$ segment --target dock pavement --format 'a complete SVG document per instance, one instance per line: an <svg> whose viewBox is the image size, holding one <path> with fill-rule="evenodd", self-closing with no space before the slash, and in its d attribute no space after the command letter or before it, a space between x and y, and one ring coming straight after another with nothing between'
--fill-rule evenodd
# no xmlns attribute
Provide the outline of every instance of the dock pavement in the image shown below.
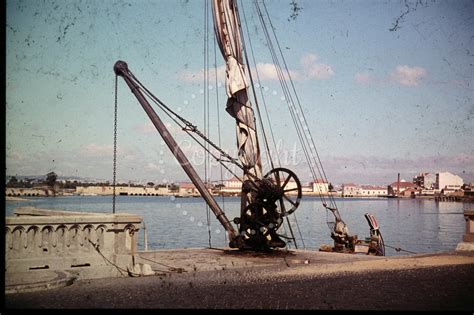
<svg viewBox="0 0 474 315"><path fill-rule="evenodd" d="M250 309L273 310L381 310L466 311L471 314L474 310L474 251L456 251L402 256L382 257L301 250L281 250L268 253L233 250L226 248L195 248L139 252L135 257L135 264L149 264L155 275L141 276L125 272L123 277L95 279L77 279L59 282L57 275L50 275L57 285L44 289L5 294L5 314L24 309L174 309L241 310ZM27 278L22 279L24 285L34 289L36 283L29 283ZM38 287L44 287L46 279Z"/></svg>

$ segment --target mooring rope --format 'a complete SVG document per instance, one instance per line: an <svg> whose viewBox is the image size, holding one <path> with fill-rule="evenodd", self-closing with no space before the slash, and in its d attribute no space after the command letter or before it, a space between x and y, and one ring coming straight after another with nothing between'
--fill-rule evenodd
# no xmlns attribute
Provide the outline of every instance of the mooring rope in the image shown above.
<svg viewBox="0 0 474 315"><path fill-rule="evenodd" d="M88 239L88 241L92 244L94 248L103 258L105 260L117 269L121 274L121 275L125 275L121 272L124 272L132 274L136 276L141 276L141 274L138 274L127 270L123 268L122 268L108 259L100 250L99 245L99 243L95 243Z"/></svg>
<svg viewBox="0 0 474 315"><path fill-rule="evenodd" d="M393 249L398 252L403 251L403 252L407 252L413 254L417 254L419 253L403 249L399 247L389 246L391 245L384 244L385 247L388 247Z"/></svg>

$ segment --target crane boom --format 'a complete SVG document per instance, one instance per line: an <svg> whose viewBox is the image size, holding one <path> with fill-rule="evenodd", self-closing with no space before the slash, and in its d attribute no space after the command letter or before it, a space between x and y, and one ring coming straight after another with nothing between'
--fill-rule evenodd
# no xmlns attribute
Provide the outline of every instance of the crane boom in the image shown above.
<svg viewBox="0 0 474 315"><path fill-rule="evenodd" d="M216 201L209 192L207 188L198 175L187 158L178 145L159 117L153 109L143 94L140 87L135 81L129 70L126 62L118 60L114 66L114 71L116 75L123 77L123 78L141 105L171 151L183 169L209 206L218 220L226 230L230 241L229 246L233 248L239 247L240 239L235 230Z"/></svg>

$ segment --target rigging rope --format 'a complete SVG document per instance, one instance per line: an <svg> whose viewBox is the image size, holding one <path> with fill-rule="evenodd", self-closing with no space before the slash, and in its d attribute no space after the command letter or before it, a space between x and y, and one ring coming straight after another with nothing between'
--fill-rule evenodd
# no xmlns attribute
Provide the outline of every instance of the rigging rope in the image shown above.
<svg viewBox="0 0 474 315"><path fill-rule="evenodd" d="M196 126L195 126L172 110L155 96L129 71L128 74L134 81L142 90L142 93L149 97L153 103L155 103L165 114L194 140L198 144L202 147L217 161L224 167L233 175L240 181L242 182L242 179L237 176L224 162L232 163L238 167L242 170L245 170L244 166L240 164L238 160L232 157L220 148L203 134L203 133L198 130ZM228 160L224 160L215 156L206 146L197 139L191 133L198 135L203 141L209 144ZM254 180L259 180L253 173L248 173L247 175ZM181 121L182 123L178 122Z"/></svg>
<svg viewBox="0 0 474 315"><path fill-rule="evenodd" d="M249 45L253 63L255 68L255 72L257 77L257 81L260 88L260 93L266 115L267 120L267 124L270 130L270 134L272 138L273 145L278 162L278 167L281 167L281 163L277 148L272 126L270 122L269 116L266 104L265 98L263 94L262 86L259 73L257 68L257 64L255 58L253 47L250 35L246 16L245 12L244 7L241 0L241 5L245 23ZM263 129L265 142L269 157L271 156L267 138L265 134L264 127L259 108L258 102L256 96L255 87L252 83L252 88L254 95L257 108L257 112L262 130ZM275 168L272 159L270 159L272 169ZM247 59L247 65L249 62Z"/></svg>
<svg viewBox="0 0 474 315"><path fill-rule="evenodd" d="M263 15L256 1L254 3L259 17L260 23L264 32L268 48L269 46L270 53L274 62L277 73L282 89L284 95L287 100L291 100L291 96L288 90L285 86L286 85L284 76L280 66L279 67L279 62L274 49L273 44L268 32L267 27L263 18ZM305 145L305 143L301 139L301 131L298 127L296 122L295 115L289 106L291 116L297 132L303 147L303 151L308 161L309 159ZM290 231L294 237L291 227L289 219L287 217L287 223L289 227ZM295 219L295 223L300 235L301 235L301 231L299 225ZM303 237L302 240L303 245L305 247ZM314 175L314 171L310 168L310 169ZM275 40L277 41L276 35ZM296 243L295 241L295 246L297 246Z"/></svg>
<svg viewBox="0 0 474 315"><path fill-rule="evenodd" d="M303 152L307 161L311 173L315 182L318 183L318 177L328 183L327 177L323 167L312 136L297 93L287 65L279 42L264 0L262 0L262 5L265 11L268 22L274 38L286 72L286 79L284 74L276 52L276 48L272 45L271 37L266 26L262 11L257 1L254 1L259 17L272 57L283 91L299 139L302 145ZM336 218L340 220L340 215L334 197L331 195L328 196L330 205L329 207L326 198L322 193L320 186L318 184L319 196L324 207L328 210L332 211ZM286 81L289 81L296 99L295 103L289 87ZM327 222L331 230L330 224L335 224L332 222Z"/></svg>
<svg viewBox="0 0 474 315"><path fill-rule="evenodd" d="M114 135L113 156L113 195L112 206L113 214L115 214L116 204L116 167L117 145L117 120L118 98L118 77L116 74L115 79L115 94L114 115Z"/></svg>
<svg viewBox="0 0 474 315"><path fill-rule="evenodd" d="M172 110L161 101L154 95L130 72L129 74L140 87L143 91L142 92L150 98L165 114L194 140L203 147L206 147L190 133L193 133L199 136L202 140L206 142L219 152L223 156L228 160L223 160L213 156L217 161L221 162L228 162L233 164L237 166L241 169L244 169L237 159L233 158L214 143L209 139L195 126ZM211 155L212 155L212 152L208 151ZM231 170L227 168L230 171L234 174Z"/></svg>
<svg viewBox="0 0 474 315"><path fill-rule="evenodd" d="M128 73L136 82L148 97L152 99L154 103L158 105L165 113L167 115L201 146L214 158L218 161L232 173L234 173L222 162L229 162L234 164L243 170L243 166L239 164L237 160L231 157L207 138L208 132L209 119L206 120L206 114L205 117L205 129L203 135L196 127L173 111L146 89L132 73ZM204 105L205 107L204 111L209 113L209 108L205 106L209 101L209 93L207 88L209 80L209 74L206 70L204 82L205 87L204 91L205 99ZM207 70L209 65L208 46L208 36L206 32L205 37L205 51L204 62ZM210 150L209 145L220 152L221 157L216 157ZM263 122L260 111L258 106L258 102L256 102L256 107L258 110L258 115L260 122L263 128ZM196 139L197 138L190 134L193 133L201 138L205 142L203 143ZM208 29L208 17L206 14L205 21L205 28ZM267 152L269 153L268 141L265 135ZM246 53L245 57L248 65L248 56ZM254 98L256 95L255 89L253 90ZM222 156L228 159L227 161L223 160ZM207 3L206 5L206 12L208 12ZM240 20L239 21L239 27L241 27ZM206 180L208 179L206 170ZM275 136L272 134L273 140ZM271 156L268 160L271 161ZM205 161L205 166L208 164ZM252 80L252 87L253 85L253 78ZM267 113L267 119L268 117L268 111Z"/></svg>
<svg viewBox="0 0 474 315"><path fill-rule="evenodd" d="M216 102L217 123L218 141L218 146L221 147L221 139L220 116L220 110L219 105L220 107L219 96L218 83L217 60L217 41L215 35L214 38L214 42L213 40L214 46L214 60L215 80ZM222 207L223 212L225 213L225 200L224 195L222 191L222 186L220 186L219 191L221 197ZM224 181L223 168L222 164L220 164L220 184L222 185ZM227 233L223 233L225 238L225 242L227 242Z"/></svg>
<svg viewBox="0 0 474 315"><path fill-rule="evenodd" d="M399 247L389 246L391 245L384 244L385 247L388 247L393 249L397 251L398 252L402 251L414 254L418 254L415 252L403 249Z"/></svg>
<svg viewBox="0 0 474 315"><path fill-rule="evenodd" d="M298 107L295 112L298 113L298 108L301 115L300 120L303 126L303 130L307 130L307 139L310 143L309 147L312 154L313 160L315 155L318 162L316 165L321 178L328 182L328 180L323 166L313 138L310 130L307 123L306 117L303 110L293 81L285 59L281 48L277 39L275 29L272 24L267 8L265 4L265 0L262 0L266 13L278 47L283 62L287 73L290 80L289 80L292 87L293 92L296 98ZM331 202L331 206L337 209L333 195L328 195Z"/></svg>
<svg viewBox="0 0 474 315"><path fill-rule="evenodd" d="M254 96L256 109L257 109L257 114L263 135L267 156L272 169L275 169L274 164L272 156L270 150L264 124L263 125L262 115L261 115L259 103L257 99L257 94L255 90L255 86L253 83L253 78L252 73L253 72L249 71L249 76L251 81L252 91ZM261 87L261 83L256 61L255 60L251 38L249 33L249 29L245 12L244 7L241 0L241 5L245 24L248 37L249 44L255 71L259 85ZM274 135L273 130L270 123L264 95L262 89L260 89L261 95L263 102L268 124L270 127L271 136L272 138L279 165L281 165L277 149ZM298 248L296 240L288 216L286 216L286 222L288 226L289 231L294 244L295 248ZM245 56L247 64L250 65L249 58L248 59L247 49L245 49L245 41L241 41L243 42L243 49ZM301 234L297 221L295 221L298 230ZM282 201L280 201L280 206L283 207L284 205ZM283 227L286 235L286 228L283 223ZM305 242L302 239L303 247ZM240 16L239 19L240 22Z"/></svg>
<svg viewBox="0 0 474 315"><path fill-rule="evenodd" d="M208 88L209 84L209 21L209 10L208 5L209 1L204 0L205 3L204 8L204 55L204 72L203 85L204 99L203 104L204 136L208 137L209 128L208 123L209 117L209 92ZM209 144L205 142L204 147L204 180L206 189L208 189L209 178L208 175L208 162L209 154L205 153L209 151ZM209 247L212 247L211 240L211 228L210 209L208 204L206 202L206 213L208 236L208 241Z"/></svg>

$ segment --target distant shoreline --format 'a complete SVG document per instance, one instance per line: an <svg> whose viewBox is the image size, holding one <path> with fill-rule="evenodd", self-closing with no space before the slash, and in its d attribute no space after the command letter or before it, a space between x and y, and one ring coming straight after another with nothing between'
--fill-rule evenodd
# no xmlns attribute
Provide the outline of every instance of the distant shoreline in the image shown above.
<svg viewBox="0 0 474 315"><path fill-rule="evenodd" d="M8 196L4 197L6 198L6 201L28 201L28 199L16 197Z"/></svg>
<svg viewBox="0 0 474 315"><path fill-rule="evenodd" d="M113 196L110 194L58 194L55 196L28 196L28 198L21 198L24 196L5 196L6 201L16 201L20 202L24 201L28 201L34 198L69 197L73 197L82 196L87 197L91 196L98 197L102 197ZM410 199L442 201L459 202L474 202L474 198L472 196L454 197L447 196L443 198L437 198L434 196L429 196L403 197L401 196L395 199L405 200ZM375 196L342 196L338 194L329 194L320 195L312 193L303 193L302 197L314 197L312 198L320 197L324 197L322 198L331 197L341 199L364 199L369 200L392 199L388 196L381 196L383 195ZM152 195L121 195L117 194L116 196L143 197L164 197L187 198L199 198L201 195L184 195L174 194ZM226 194L221 197L239 197L238 195L230 195ZM222 196L218 194L211 194L215 197L220 197Z"/></svg>

